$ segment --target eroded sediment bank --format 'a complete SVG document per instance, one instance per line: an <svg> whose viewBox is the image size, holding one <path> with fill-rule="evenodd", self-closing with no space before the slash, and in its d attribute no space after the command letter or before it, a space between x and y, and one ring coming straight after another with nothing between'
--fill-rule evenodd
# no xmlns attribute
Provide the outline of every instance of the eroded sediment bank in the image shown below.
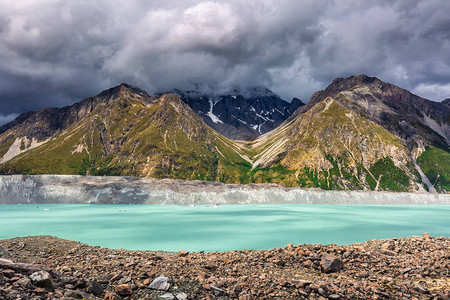
<svg viewBox="0 0 450 300"><path fill-rule="evenodd" d="M159 204L196 205L217 203L222 204L367 204L428 204L439 204L450 205L450 194L408 193L371 192L363 191L326 191L315 189L288 188L272 184L231 185L214 182L173 180L167 179L159 180L147 178L79 176L67 175L13 175L9 176L0 176L0 204L55 203L90 203L113 204Z"/></svg>

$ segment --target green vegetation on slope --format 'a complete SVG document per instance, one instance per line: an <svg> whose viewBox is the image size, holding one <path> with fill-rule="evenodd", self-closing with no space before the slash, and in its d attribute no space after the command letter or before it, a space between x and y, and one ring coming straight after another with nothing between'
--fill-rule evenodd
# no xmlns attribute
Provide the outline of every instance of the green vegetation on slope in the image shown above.
<svg viewBox="0 0 450 300"><path fill-rule="evenodd" d="M191 109L175 96L171 95L145 101L122 94L112 101L98 106L88 115L39 147L27 151L0 166L0 174L48 174L113 175L212 181L228 183L275 183L287 186L314 187L329 190L371 190L408 191L413 189L412 182L421 182L409 157L409 151L401 140L379 125L350 110L330 97L318 103L304 114L284 125L278 131L264 139L243 143L229 140L208 127ZM435 181L437 188L449 189L449 153L436 148L430 148L419 158L419 162L430 180ZM8 142L0 146L0 153L5 153L17 137L13 136L7 140L5 134L2 139ZM28 146L22 143L21 148Z"/></svg>
<svg viewBox="0 0 450 300"><path fill-rule="evenodd" d="M425 174L429 179L436 189L438 191L447 190L445 191L450 191L450 153L441 149L434 147L427 147L426 150L422 154L417 160L418 163Z"/></svg>
<svg viewBox="0 0 450 300"><path fill-rule="evenodd" d="M410 185L409 177L407 176L406 172L395 166L395 165L391 158L387 157L384 157L371 166L369 169L371 173L375 178L375 179L371 176L367 176L367 181L371 189L374 191L377 185L377 181L379 180L378 189L380 190L397 191L407 191L407 189Z"/></svg>

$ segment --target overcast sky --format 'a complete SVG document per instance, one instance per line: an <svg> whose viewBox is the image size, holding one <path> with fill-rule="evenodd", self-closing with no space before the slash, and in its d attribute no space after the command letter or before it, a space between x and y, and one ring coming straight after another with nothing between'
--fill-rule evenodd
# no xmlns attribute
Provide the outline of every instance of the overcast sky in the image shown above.
<svg viewBox="0 0 450 300"><path fill-rule="evenodd" d="M123 82L137 86L152 94L173 89L192 89L196 87L218 91L255 86L266 86L287 100L298 97L306 102L314 91L323 89L335 78L364 73L398 85L431 100L440 101L450 96L450 0L382 0L378 1L342 0L338 1L324 0L197 1L191 0L156 1L144 0L93 0L89 1L45 0L0 0L0 124L10 121L19 113L40 108L68 105Z"/></svg>

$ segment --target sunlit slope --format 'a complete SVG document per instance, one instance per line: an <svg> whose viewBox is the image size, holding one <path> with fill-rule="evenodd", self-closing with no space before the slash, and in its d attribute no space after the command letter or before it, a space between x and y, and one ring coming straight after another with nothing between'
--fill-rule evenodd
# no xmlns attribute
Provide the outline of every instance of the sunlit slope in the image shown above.
<svg viewBox="0 0 450 300"><path fill-rule="evenodd" d="M419 188L416 183L420 179L409 156L408 151L403 142L398 138L379 125L351 111L332 98L328 98L313 107L290 123L266 136L252 145L259 164L252 170L252 175L255 182L273 182L282 183L293 186L320 187L324 189L335 189L408 190Z"/></svg>
<svg viewBox="0 0 450 300"><path fill-rule="evenodd" d="M88 116L52 137L42 145L27 151L2 164L0 168L4 174L18 173L29 174L43 174L47 173L64 174L119 175L143 176L148 177L213 180L240 181L240 167L247 164L227 143L227 138L217 138L217 134L210 128L185 104L177 96L165 95L158 99L142 100L131 90L124 87L114 100L96 107Z"/></svg>

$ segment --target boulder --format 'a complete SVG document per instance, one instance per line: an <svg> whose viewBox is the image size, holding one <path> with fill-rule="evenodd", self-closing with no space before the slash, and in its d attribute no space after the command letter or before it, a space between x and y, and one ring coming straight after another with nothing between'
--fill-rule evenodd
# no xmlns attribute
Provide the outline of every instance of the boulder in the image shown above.
<svg viewBox="0 0 450 300"><path fill-rule="evenodd" d="M0 248L0 258L6 258L8 255L7 251L1 247Z"/></svg>
<svg viewBox="0 0 450 300"><path fill-rule="evenodd" d="M90 279L87 284L88 288L88 291L93 293L93 294L97 296L102 294L104 289L102 285L98 283L95 279Z"/></svg>
<svg viewBox="0 0 450 300"><path fill-rule="evenodd" d="M325 273L331 273L340 271L343 267L344 264L342 260L334 255L325 253L322 257L320 262L322 269Z"/></svg>
<svg viewBox="0 0 450 300"><path fill-rule="evenodd" d="M37 271L39 272L32 273L29 277L31 281L35 286L39 287L44 288L49 291L53 291L54 289L50 274L46 271Z"/></svg>
<svg viewBox="0 0 450 300"><path fill-rule="evenodd" d="M118 295L123 296L130 296L132 293L132 289L130 285L128 284L121 284L115 287L115 291Z"/></svg>
<svg viewBox="0 0 450 300"><path fill-rule="evenodd" d="M32 287L31 280L28 278L24 277L24 278L19 279L16 283L20 285L22 287L27 289L31 289Z"/></svg>
<svg viewBox="0 0 450 300"><path fill-rule="evenodd" d="M35 265L23 263L15 263L12 261L4 258L0 258L0 267L4 269L11 269L16 271L17 272L22 273L28 275L36 272L41 271L51 272L51 269L49 267L41 265Z"/></svg>
<svg viewBox="0 0 450 300"><path fill-rule="evenodd" d="M178 253L178 254L180 257L184 257L188 255L189 253L189 251L185 250L180 250Z"/></svg>
<svg viewBox="0 0 450 300"><path fill-rule="evenodd" d="M159 290L168 290L170 286L170 283L168 282L168 278L164 277L165 276L160 276L153 280L151 284L148 286L150 289Z"/></svg>

